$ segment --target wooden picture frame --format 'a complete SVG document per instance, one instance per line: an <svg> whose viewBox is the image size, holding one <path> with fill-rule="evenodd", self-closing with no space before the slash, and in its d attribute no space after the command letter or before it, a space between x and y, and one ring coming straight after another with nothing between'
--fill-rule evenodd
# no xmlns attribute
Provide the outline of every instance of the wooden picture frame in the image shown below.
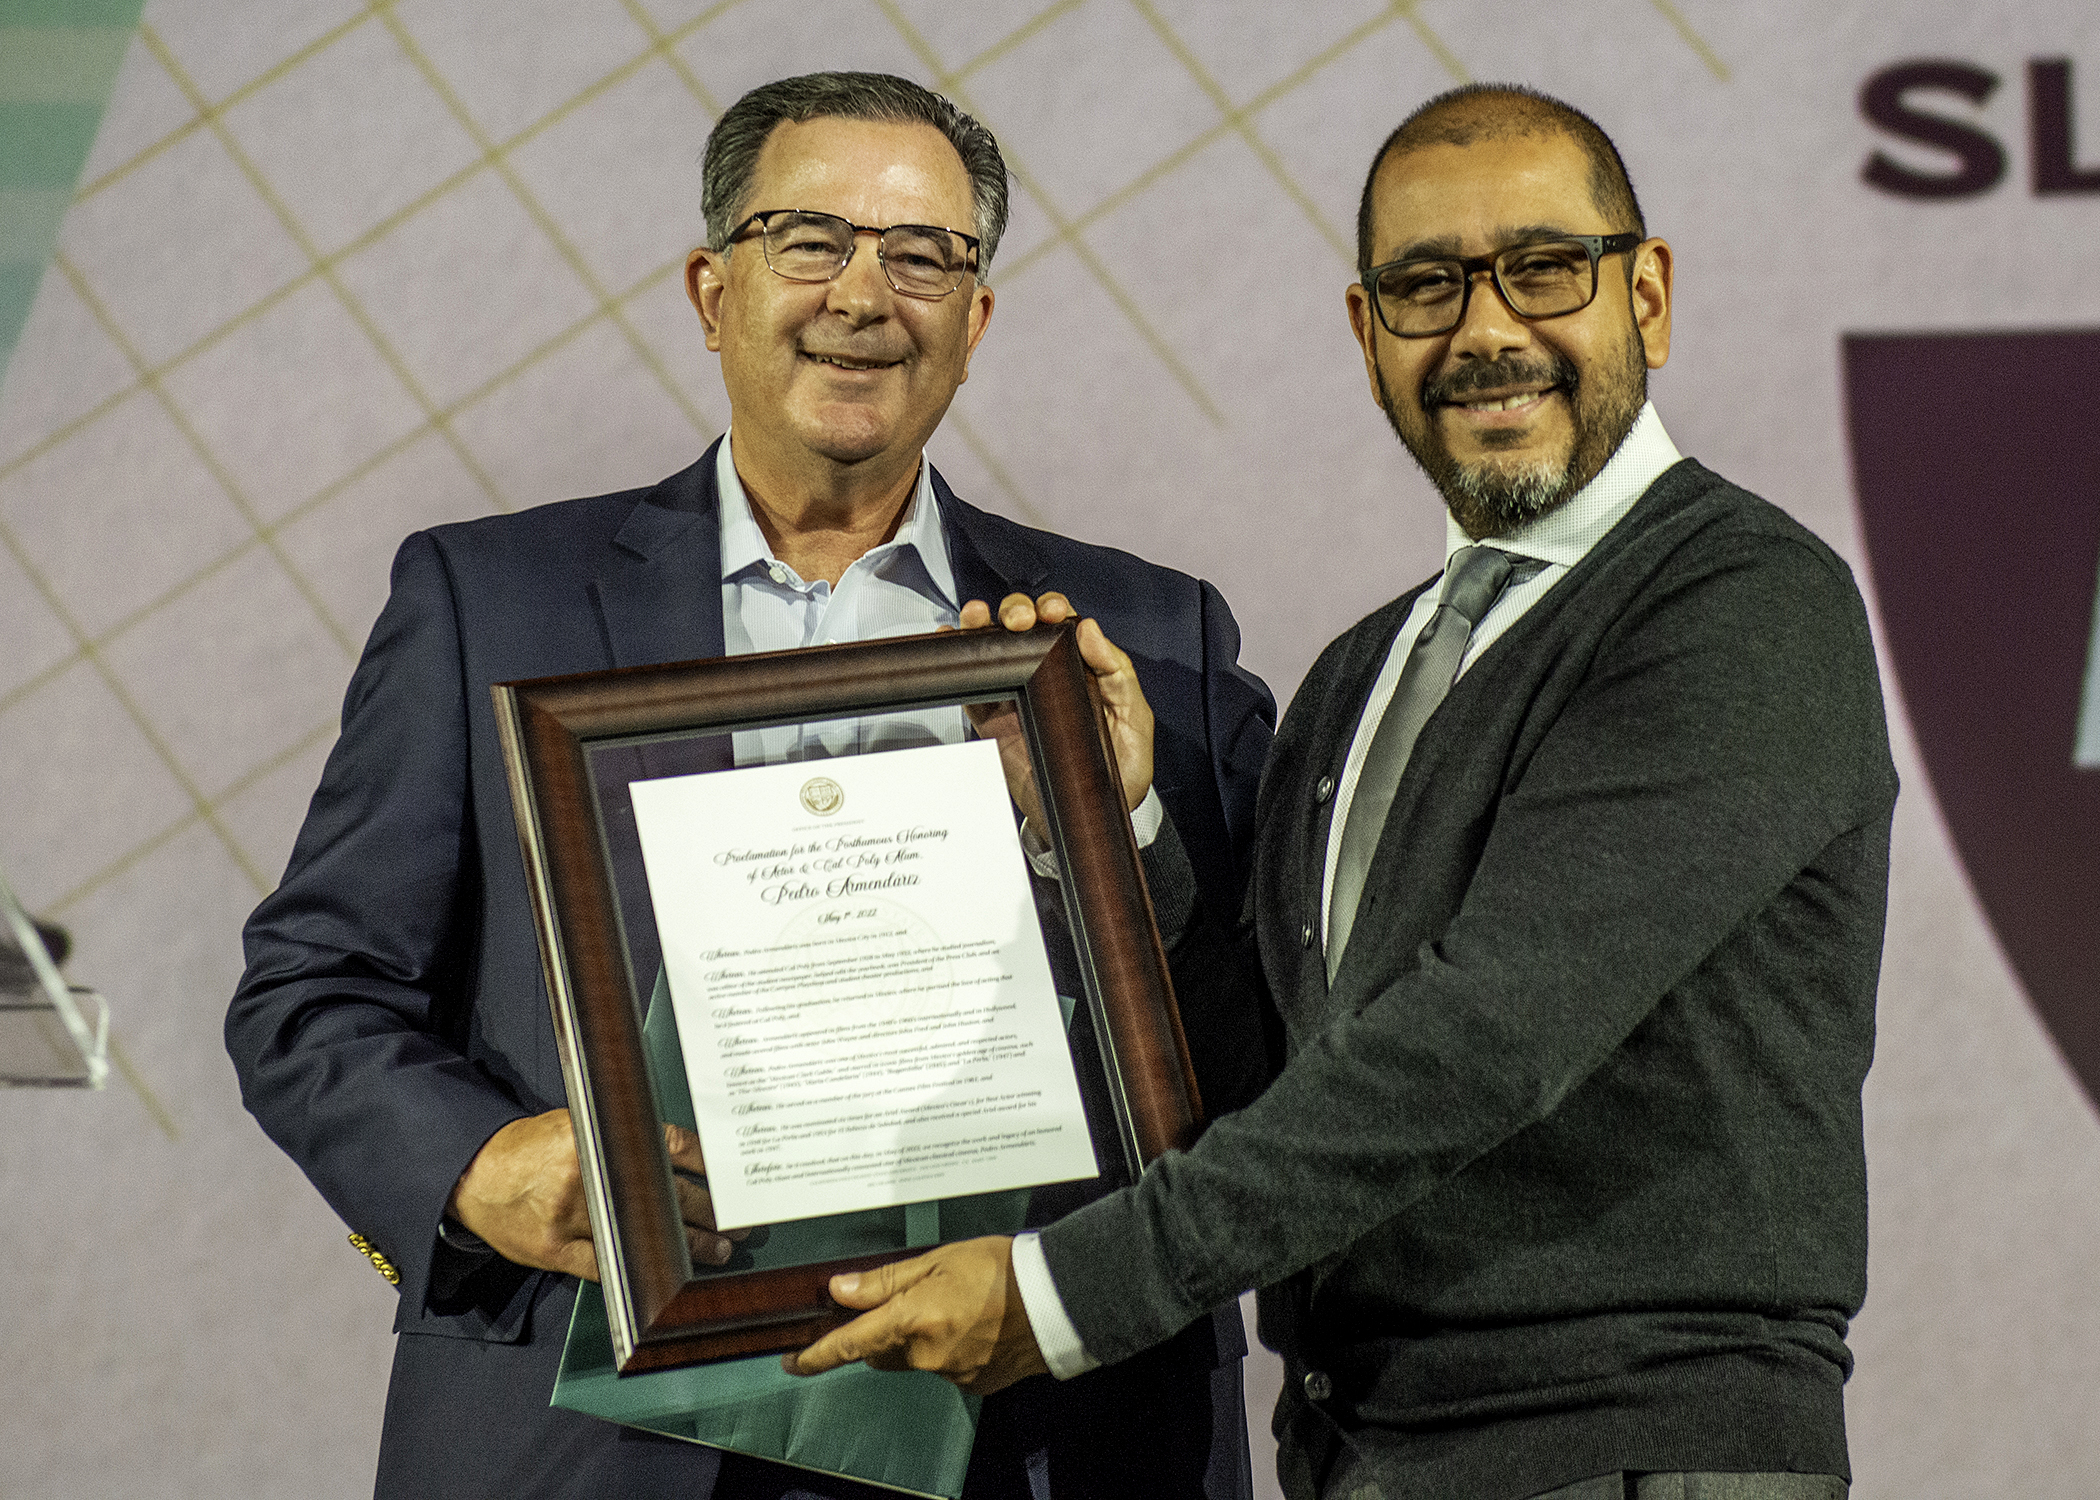
<svg viewBox="0 0 2100 1500"><path fill-rule="evenodd" d="M645 1058L639 986L633 973L589 759L592 747L1013 697L1034 764L1049 844L1058 857L1065 910L1131 1177L1162 1152L1192 1141L1202 1110L1092 674L1079 655L1074 622L1018 633L992 628L498 684L492 690L618 1365L623 1374L802 1347L852 1315L828 1298L828 1277L920 1253L917 1249L731 1275L692 1276Z"/></svg>

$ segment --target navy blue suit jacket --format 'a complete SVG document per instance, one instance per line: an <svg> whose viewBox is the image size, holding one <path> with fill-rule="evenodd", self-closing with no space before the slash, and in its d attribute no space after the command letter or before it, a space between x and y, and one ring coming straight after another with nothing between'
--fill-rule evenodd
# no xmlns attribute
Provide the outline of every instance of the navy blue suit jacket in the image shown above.
<svg viewBox="0 0 2100 1500"><path fill-rule="evenodd" d="M723 655L714 448L693 466L653 487L435 528L407 539L394 562L392 591L347 691L342 726L281 886L258 907L246 930L247 969L228 1014L226 1035L248 1108L342 1217L400 1271L397 1332L492 1345L542 1345L547 1383L521 1382L519 1422L542 1419L574 1283L500 1262L448 1297L431 1296L436 1227L453 1184L484 1142L504 1124L566 1103L488 689L493 682ZM1238 626L1212 586L1126 554L1032 530L966 505L935 475L934 485L962 599L1059 588L1133 656L1158 720L1156 786L1218 909L1236 909L1246 873L1254 799L1275 713L1267 688L1237 664ZM509 1398L494 1389L446 1391L412 1379L406 1338L397 1354L386 1445L459 1444ZM1202 995L1181 999L1199 1079L1214 1110L1256 1092L1267 1069L1258 1017L1207 1014Z"/></svg>

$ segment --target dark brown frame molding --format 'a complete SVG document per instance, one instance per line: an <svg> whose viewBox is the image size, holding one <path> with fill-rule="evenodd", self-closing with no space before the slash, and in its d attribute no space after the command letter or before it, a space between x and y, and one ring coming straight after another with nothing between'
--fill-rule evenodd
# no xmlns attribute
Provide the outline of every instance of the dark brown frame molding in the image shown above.
<svg viewBox="0 0 2100 1500"><path fill-rule="evenodd" d="M589 746L1014 696L1036 771L1049 842L1059 858L1066 909L1132 1176L1165 1150L1189 1144L1201 1120L1200 1100L1109 745L1098 693L1069 623L1018 634L995 628L505 683L492 690L619 1369L623 1374L801 1347L851 1316L827 1296L828 1277L920 1253L914 1250L722 1276L693 1277L647 1074L637 987L627 955L588 759Z"/></svg>

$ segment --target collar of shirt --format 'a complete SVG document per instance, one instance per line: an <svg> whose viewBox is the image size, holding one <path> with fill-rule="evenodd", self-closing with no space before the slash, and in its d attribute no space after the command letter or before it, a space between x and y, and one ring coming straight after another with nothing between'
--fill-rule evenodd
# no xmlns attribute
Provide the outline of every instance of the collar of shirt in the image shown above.
<svg viewBox="0 0 2100 1500"><path fill-rule="evenodd" d="M912 498L892 540L866 552L860 561L875 570L900 553L914 555L924 577L916 583L901 576L892 580L930 596L950 610L959 609L953 572L933 490L931 465L922 457ZM726 585L753 568L768 573L778 562L754 516L732 458L733 434L725 434L717 455L716 472L719 501L721 580Z"/></svg>
<svg viewBox="0 0 2100 1500"><path fill-rule="evenodd" d="M1645 404L1618 448L1596 476L1564 504L1491 544L1504 550L1540 559L1563 570L1573 567L1602 536L1627 513L1658 476L1682 459L1651 402ZM1446 511L1446 566L1456 552L1475 542Z"/></svg>
<svg viewBox="0 0 2100 1500"><path fill-rule="evenodd" d="M1548 564L1532 577L1508 588L1473 630L1459 670L1460 677L1508 629L1546 595L1633 506L1655 479L1682 458L1651 404L1645 404L1630 431L1598 474L1565 503L1506 537L1491 540L1493 547L1541 560ZM1426 589L1397 645L1403 655L1436 605L1438 589ZM1474 542L1446 513L1447 568L1453 554Z"/></svg>

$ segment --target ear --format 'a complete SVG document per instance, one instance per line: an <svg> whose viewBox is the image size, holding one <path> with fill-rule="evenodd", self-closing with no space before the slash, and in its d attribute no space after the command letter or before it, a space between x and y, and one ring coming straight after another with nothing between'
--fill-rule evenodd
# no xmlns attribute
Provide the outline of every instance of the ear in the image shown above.
<svg viewBox="0 0 2100 1500"><path fill-rule="evenodd" d="M964 369L960 380L967 381L969 374L969 363L974 351L989 325L996 298L991 288L973 281L969 307Z"/></svg>
<svg viewBox="0 0 2100 1500"><path fill-rule="evenodd" d="M1375 348L1379 328L1368 294L1361 284L1353 283L1345 289L1345 298L1352 332L1361 349L1372 400L1382 411L1384 407L1379 394L1379 381Z"/></svg>
<svg viewBox="0 0 2100 1500"><path fill-rule="evenodd" d="M718 251L703 246L692 250L685 267L685 283L688 296L703 325L706 346L709 350L719 352L722 346L721 325L721 308L726 289L729 255L726 250Z"/></svg>
<svg viewBox="0 0 2100 1500"><path fill-rule="evenodd" d="M1644 346L1649 369L1661 369L1670 353L1673 255L1668 243L1658 238L1645 241L1633 251L1634 269L1630 292L1633 315Z"/></svg>

